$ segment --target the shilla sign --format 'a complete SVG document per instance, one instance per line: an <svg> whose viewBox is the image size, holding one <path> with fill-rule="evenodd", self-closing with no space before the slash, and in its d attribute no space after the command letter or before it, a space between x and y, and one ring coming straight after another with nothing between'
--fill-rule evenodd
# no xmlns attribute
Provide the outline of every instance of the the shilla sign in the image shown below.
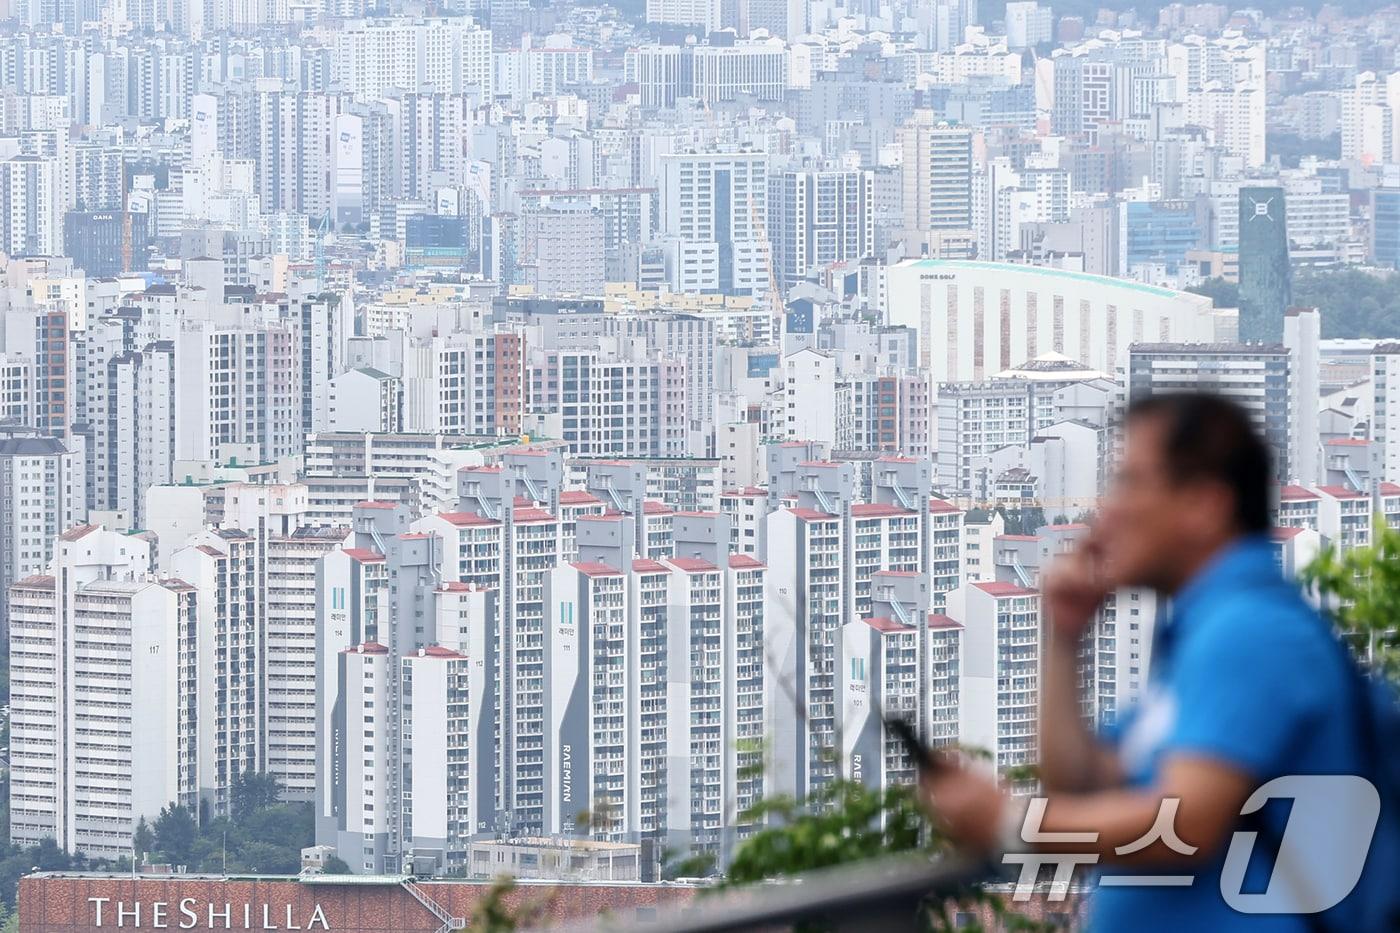
<svg viewBox="0 0 1400 933"><path fill-rule="evenodd" d="M308 909L288 904L212 902L188 896L177 901L129 901L96 896L87 898L94 928L146 930L251 930L268 931L331 930L325 912L318 902Z"/></svg>

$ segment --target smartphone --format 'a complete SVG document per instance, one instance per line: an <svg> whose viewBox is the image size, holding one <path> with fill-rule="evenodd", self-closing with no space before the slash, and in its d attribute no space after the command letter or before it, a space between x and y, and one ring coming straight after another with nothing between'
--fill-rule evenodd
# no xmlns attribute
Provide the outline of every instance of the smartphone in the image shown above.
<svg viewBox="0 0 1400 933"><path fill-rule="evenodd" d="M886 719L886 727L902 741L907 753L920 771L932 771L941 768L944 764L941 756L934 750L924 745L920 740L912 724L903 719L893 717Z"/></svg>

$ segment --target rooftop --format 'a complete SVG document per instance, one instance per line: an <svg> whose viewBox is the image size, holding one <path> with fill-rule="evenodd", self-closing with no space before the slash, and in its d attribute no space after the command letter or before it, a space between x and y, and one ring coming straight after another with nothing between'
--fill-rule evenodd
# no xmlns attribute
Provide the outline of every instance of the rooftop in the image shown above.
<svg viewBox="0 0 1400 933"><path fill-rule="evenodd" d="M1335 499L1359 499L1366 498L1366 494L1362 492L1343 486L1335 485L1324 485L1318 487L1319 492Z"/></svg>
<svg viewBox="0 0 1400 933"><path fill-rule="evenodd" d="M1197 296L1165 288L1127 280L1056 268L972 260L922 259L905 261L918 269L941 270L955 272L961 270L989 272L1005 275L1031 275L1098 286L1109 289L1130 291L1166 299L1196 298ZM1202 296L1201 301L1209 301Z"/></svg>
<svg viewBox="0 0 1400 933"><path fill-rule="evenodd" d="M974 587L994 597L1038 596L1038 591L1010 583L998 581L972 583Z"/></svg>
<svg viewBox="0 0 1400 933"><path fill-rule="evenodd" d="M879 503L863 503L852 506L851 512L854 518L877 518L913 515L911 511L898 506Z"/></svg>
<svg viewBox="0 0 1400 933"><path fill-rule="evenodd" d="M714 571L718 569L713 563L697 558L673 557L668 560L676 568L687 573L701 573Z"/></svg>
<svg viewBox="0 0 1400 933"><path fill-rule="evenodd" d="M594 562L579 561L571 563L571 566L588 577L611 576L622 576L622 571L602 562Z"/></svg>
<svg viewBox="0 0 1400 933"><path fill-rule="evenodd" d="M462 527L500 524L496 521L475 513L457 511L440 513L439 518L455 526Z"/></svg>

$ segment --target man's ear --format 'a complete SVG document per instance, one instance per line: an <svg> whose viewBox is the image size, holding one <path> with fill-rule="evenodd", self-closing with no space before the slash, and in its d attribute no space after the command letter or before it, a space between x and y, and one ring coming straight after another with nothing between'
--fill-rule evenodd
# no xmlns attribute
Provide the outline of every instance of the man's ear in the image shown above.
<svg viewBox="0 0 1400 933"><path fill-rule="evenodd" d="M1211 480L1203 480L1184 485L1182 490L1185 500L1179 513L1196 541L1206 541L1233 536L1237 522L1235 514L1236 505L1234 493L1225 483Z"/></svg>

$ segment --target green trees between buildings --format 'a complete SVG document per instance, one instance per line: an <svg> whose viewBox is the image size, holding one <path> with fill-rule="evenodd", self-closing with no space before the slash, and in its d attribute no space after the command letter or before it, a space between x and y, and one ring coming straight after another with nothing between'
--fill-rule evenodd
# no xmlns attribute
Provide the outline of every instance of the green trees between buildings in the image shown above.
<svg viewBox="0 0 1400 933"><path fill-rule="evenodd" d="M314 817L310 803L279 803L280 786L274 776L247 772L236 778L230 789L230 816L197 820L186 807L172 804L164 808L150 826L138 824L134 841L141 860L188 866L188 871L272 874L294 874L300 871L300 851L314 842Z"/></svg>
<svg viewBox="0 0 1400 933"><path fill-rule="evenodd" d="M279 803L280 785L272 775L248 773L235 780L230 793L231 817L209 818L201 822L184 806L165 806L154 821L140 820L133 836L133 847L141 862L187 865L190 872L237 873L294 874L300 871L300 850L314 843L314 818L311 803ZM31 847L0 845L0 933L17 930L16 896L19 877L34 871L130 871L130 856L113 861L92 859L63 851L51 838ZM3 811L3 837L8 838L8 806ZM349 867L340 862L345 874Z"/></svg>
<svg viewBox="0 0 1400 933"><path fill-rule="evenodd" d="M1400 272L1379 273L1350 268L1302 270L1295 273L1292 285L1293 305L1320 308L1322 338L1352 338L1357 337L1400 338ZM1188 290L1212 297L1217 307L1239 307L1238 286L1220 279L1212 279Z"/></svg>
<svg viewBox="0 0 1400 933"><path fill-rule="evenodd" d="M1374 521L1371 545L1340 553L1330 547L1323 550L1302 573L1304 584L1315 588L1338 628L1363 664L1396 684L1400 684L1400 529L1389 528L1378 515Z"/></svg>

